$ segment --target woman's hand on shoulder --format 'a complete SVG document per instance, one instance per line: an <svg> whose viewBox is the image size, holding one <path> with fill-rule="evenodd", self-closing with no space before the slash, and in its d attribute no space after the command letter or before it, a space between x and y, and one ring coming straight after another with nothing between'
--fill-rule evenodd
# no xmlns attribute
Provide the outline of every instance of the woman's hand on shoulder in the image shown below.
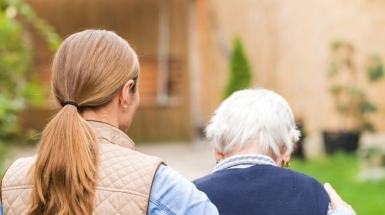
<svg viewBox="0 0 385 215"><path fill-rule="evenodd" d="M324 186L324 187L328 194L330 199L333 211L337 210L339 208L344 208L349 210L352 214L356 214L353 208L341 198L338 194L329 183L325 183Z"/></svg>

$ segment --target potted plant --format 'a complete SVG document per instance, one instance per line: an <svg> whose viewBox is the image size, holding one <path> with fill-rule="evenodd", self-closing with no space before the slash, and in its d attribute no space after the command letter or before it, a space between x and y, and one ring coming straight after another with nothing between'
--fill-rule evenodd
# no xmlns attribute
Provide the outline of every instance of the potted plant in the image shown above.
<svg viewBox="0 0 385 215"><path fill-rule="evenodd" d="M326 153L331 154L338 150L349 152L354 152L358 148L358 144L361 133L365 131L374 131L373 125L368 118L369 114L377 110L376 106L370 101L362 88L360 72L366 71L369 82L379 79L383 74L383 68L380 58L374 56L370 56L366 68L359 68L354 59L355 49L350 43L341 41L335 41L330 46L332 57L330 61L328 75L331 82L329 90L333 98L335 109L338 114L338 119L341 131L324 131L323 136L325 145Z"/></svg>
<svg viewBox="0 0 385 215"><path fill-rule="evenodd" d="M305 129L303 120L300 117L296 122L297 129L299 130L301 134L299 139L292 154L292 157L298 158L304 160L306 159L304 149L304 139L306 138L307 134Z"/></svg>
<svg viewBox="0 0 385 215"><path fill-rule="evenodd" d="M358 175L358 178L363 181L377 181L384 180L385 178L385 149L382 147L377 146L373 146L371 147L367 147L363 149L362 149L358 152L360 163L361 170Z"/></svg>

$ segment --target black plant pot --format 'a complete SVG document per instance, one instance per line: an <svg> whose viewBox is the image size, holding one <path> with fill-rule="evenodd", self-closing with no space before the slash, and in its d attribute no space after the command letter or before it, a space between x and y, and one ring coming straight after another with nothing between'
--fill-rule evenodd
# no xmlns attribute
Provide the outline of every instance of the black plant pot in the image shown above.
<svg viewBox="0 0 385 215"><path fill-rule="evenodd" d="M331 155L338 151L346 152L349 153L356 152L357 150L359 141L360 133L355 131L340 132L336 132L324 131L323 134L324 142L325 146L326 154Z"/></svg>
<svg viewBox="0 0 385 215"><path fill-rule="evenodd" d="M292 154L292 156L300 159L305 159L304 148L303 143L306 136L306 135L303 123L302 121L297 121L299 122L296 122L297 129L301 132L301 135L299 141L298 141L294 150Z"/></svg>

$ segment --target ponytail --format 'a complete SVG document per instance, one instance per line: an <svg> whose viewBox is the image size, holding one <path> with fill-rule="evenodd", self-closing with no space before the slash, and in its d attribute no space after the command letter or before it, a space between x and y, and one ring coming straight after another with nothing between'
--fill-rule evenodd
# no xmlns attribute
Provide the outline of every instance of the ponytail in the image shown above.
<svg viewBox="0 0 385 215"><path fill-rule="evenodd" d="M65 105L55 117L51 120L42 133L42 137L38 146L39 151L34 169L33 176L34 185L32 195L32 207L27 215L91 215L93 210L93 204L95 191L97 182L98 164L98 146L96 134L84 119L80 116L76 107L72 105Z"/></svg>
<svg viewBox="0 0 385 215"><path fill-rule="evenodd" d="M125 40L112 32L103 30L86 30L72 35L63 41L52 62L52 77L51 84L53 96L63 107L44 129L38 148L38 155L34 166L31 170L33 183L31 208L28 215L91 215L94 207L93 203L98 179L98 142L96 134L92 128L82 117L78 112L78 108L85 111L96 110L112 101L120 89L128 80L137 79L139 72L139 65L137 55Z"/></svg>

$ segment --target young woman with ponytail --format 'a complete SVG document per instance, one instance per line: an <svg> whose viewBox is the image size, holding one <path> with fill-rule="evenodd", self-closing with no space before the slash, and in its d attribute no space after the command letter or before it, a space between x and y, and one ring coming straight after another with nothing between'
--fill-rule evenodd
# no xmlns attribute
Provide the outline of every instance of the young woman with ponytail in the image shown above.
<svg viewBox="0 0 385 215"><path fill-rule="evenodd" d="M70 36L64 41L53 59L51 88L54 97L61 106L60 110L48 124L44 130L38 146L37 156L16 160L3 176L1 197L4 214L31 215L60 215L155 214L218 214L216 209L202 192L198 191L193 184L162 163L161 159L139 153L135 149L135 145L125 133L129 127L140 100L138 87L140 74L138 57L128 43L113 32L102 30L86 30Z"/></svg>

